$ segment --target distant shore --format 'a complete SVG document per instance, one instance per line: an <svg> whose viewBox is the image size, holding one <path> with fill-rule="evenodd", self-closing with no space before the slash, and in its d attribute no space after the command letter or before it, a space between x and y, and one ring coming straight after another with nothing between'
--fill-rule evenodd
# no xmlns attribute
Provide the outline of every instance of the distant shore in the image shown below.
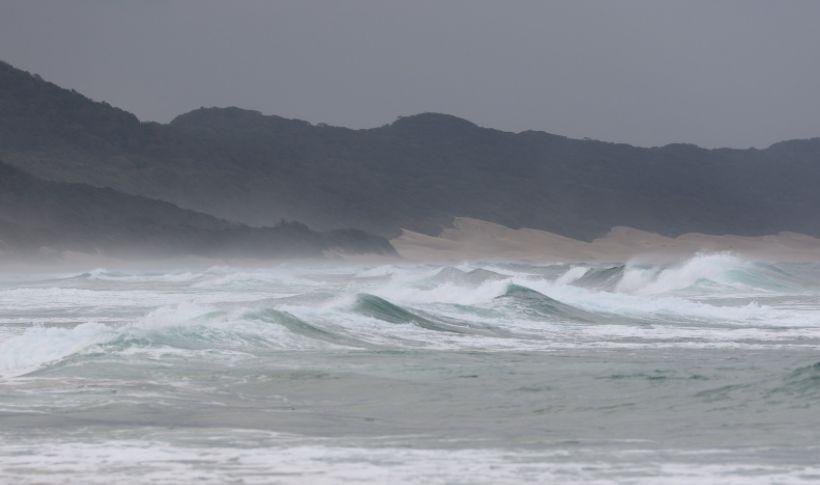
<svg viewBox="0 0 820 485"><path fill-rule="evenodd" d="M751 259L766 261L820 261L820 239L805 235L789 232L753 237L726 235L685 234L674 238L626 227L616 227L605 236L590 243L535 229L512 229L498 224L471 218L455 218L451 227L445 229L436 237L406 230L390 242L403 258L414 261L512 260L529 261L625 261L639 259L649 262L661 262L668 259L677 259L700 252L730 252Z"/></svg>

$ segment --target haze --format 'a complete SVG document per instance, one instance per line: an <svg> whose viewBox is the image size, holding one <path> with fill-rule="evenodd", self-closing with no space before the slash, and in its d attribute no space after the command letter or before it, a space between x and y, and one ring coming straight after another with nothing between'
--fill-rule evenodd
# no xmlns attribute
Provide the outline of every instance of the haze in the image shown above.
<svg viewBox="0 0 820 485"><path fill-rule="evenodd" d="M595 2L381 1L254 1L232 2L193 0L128 2L3 0L0 4L0 59L138 115L141 119L166 122L181 113L202 106L241 106L283 116L352 127L373 127L393 121L397 116L429 111L456 114L485 126L514 131L530 129L648 146L687 141L705 146L762 147L783 139L812 137L820 135L820 98L815 91L820 82L819 30L820 2L711 1L665 2L645 1Z"/></svg>

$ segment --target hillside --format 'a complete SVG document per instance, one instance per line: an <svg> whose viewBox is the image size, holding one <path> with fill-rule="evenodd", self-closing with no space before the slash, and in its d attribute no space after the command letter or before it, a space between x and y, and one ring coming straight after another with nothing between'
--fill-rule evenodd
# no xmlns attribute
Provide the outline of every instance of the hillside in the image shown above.
<svg viewBox="0 0 820 485"><path fill-rule="evenodd" d="M215 257L320 257L325 250L346 253L394 253L387 240L353 230L346 230L323 233L316 232L299 223L281 223L273 227L255 228L222 220L215 217L179 208L169 203L121 193L109 188L97 188L82 184L44 181L0 162L0 254L26 255L40 253L42 248L121 256L150 256L195 255Z"/></svg>
<svg viewBox="0 0 820 485"><path fill-rule="evenodd" d="M0 158L43 178L67 182L80 182L164 200L226 219L254 225L268 225L283 219L296 219L323 230L354 227L392 237L404 228L435 235L456 217L471 217L515 228L527 227L591 241L619 225L674 236L687 233L758 235L790 231L820 236L820 139L786 141L764 149L703 149L686 143L649 148L566 137L533 131L513 133L484 128L452 116L429 113L406 117L379 128L358 130L311 124L236 108L202 108L179 116L169 124L145 123L128 113L57 86L6 64L0 64Z"/></svg>

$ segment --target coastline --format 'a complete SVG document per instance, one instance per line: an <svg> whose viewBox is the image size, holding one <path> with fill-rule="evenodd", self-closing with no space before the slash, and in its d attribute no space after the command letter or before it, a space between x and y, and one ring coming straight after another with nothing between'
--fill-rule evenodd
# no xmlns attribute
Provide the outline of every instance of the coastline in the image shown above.
<svg viewBox="0 0 820 485"><path fill-rule="evenodd" d="M444 229L438 237L406 230L398 237L389 241L403 258L410 261L451 262L474 260L498 260L572 262L587 261L615 261L622 262L640 260L655 263L684 258L702 252L729 252L748 259L775 262L820 262L820 239L798 233L786 232L762 236L712 235L692 233L671 237L627 227L615 227L605 236L589 242L577 240L545 231L527 228L513 229L494 223L471 218L454 218L452 227Z"/></svg>

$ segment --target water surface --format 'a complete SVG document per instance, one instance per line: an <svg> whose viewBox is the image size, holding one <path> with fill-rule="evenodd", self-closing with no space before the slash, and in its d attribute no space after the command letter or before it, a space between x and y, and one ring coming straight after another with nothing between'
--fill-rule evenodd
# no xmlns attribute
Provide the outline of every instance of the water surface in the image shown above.
<svg viewBox="0 0 820 485"><path fill-rule="evenodd" d="M0 481L11 483L449 483L605 482L796 483L820 480L820 269L812 264L766 264L714 253L663 266L474 263L453 267L408 264L377 266L286 264L254 269L221 267L192 271L120 271L100 269L76 274L2 274L0 285Z"/></svg>

